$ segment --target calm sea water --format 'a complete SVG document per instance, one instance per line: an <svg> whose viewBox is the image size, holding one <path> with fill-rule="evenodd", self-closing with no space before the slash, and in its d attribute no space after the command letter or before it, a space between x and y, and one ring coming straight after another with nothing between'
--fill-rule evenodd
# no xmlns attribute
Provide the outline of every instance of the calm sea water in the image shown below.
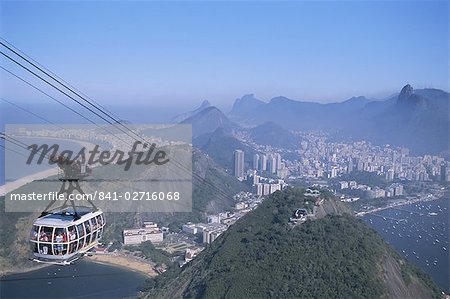
<svg viewBox="0 0 450 299"><path fill-rule="evenodd" d="M402 255L429 274L438 285L446 292L450 294L450 287L449 232L449 204L450 200L446 197L438 200L407 205L378 212L374 214L362 217L369 225L381 234L386 241L390 244Z"/></svg>
<svg viewBox="0 0 450 299"><path fill-rule="evenodd" d="M54 266L54 265L30 272L10 275L3 277L0 281L0 298L112 298L135 297L146 277L139 273L116 267L81 260L70 266Z"/></svg>

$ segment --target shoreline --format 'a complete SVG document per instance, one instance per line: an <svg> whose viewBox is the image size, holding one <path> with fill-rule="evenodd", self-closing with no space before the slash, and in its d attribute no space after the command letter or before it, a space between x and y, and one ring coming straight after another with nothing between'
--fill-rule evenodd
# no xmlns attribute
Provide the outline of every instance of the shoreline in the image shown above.
<svg viewBox="0 0 450 299"><path fill-rule="evenodd" d="M59 171L59 168L55 167L55 168L48 169L37 173L26 176L11 182L5 183L4 185L0 186L0 196L6 196L7 193L10 193L18 189L23 186L36 180L39 180L47 178L51 176L58 175Z"/></svg>
<svg viewBox="0 0 450 299"><path fill-rule="evenodd" d="M54 168L49 169L25 176L11 182L6 182L0 186L0 196L6 196L6 194L14 191L27 184L32 182L36 180L44 179L51 176L58 175L59 171L59 168L55 166ZM88 142L80 140L59 138L51 137L43 137L41 138L58 140L68 142L76 143L89 150L96 146L95 144ZM27 136L20 136L26 139ZM40 138L32 136L34 137L28 137L29 138Z"/></svg>
<svg viewBox="0 0 450 299"><path fill-rule="evenodd" d="M27 273L42 269L51 265L46 264L38 264L36 265L31 267L25 268L18 270L4 270L0 271L0 279L6 276L18 274Z"/></svg>
<svg viewBox="0 0 450 299"><path fill-rule="evenodd" d="M111 253L109 254L95 254L91 256L87 256L86 260L90 262L102 264L109 265L140 273L148 277L154 277L158 275L158 274L149 263L144 262L139 260L134 257L118 254Z"/></svg>
<svg viewBox="0 0 450 299"><path fill-rule="evenodd" d="M120 254L109 253L107 254L94 254L90 256L86 256L81 259L88 262L102 264L120 268L131 271L140 273L148 277L154 277L158 275L158 274L149 263L141 261L134 257ZM51 266L51 264L38 264L33 266L21 269L11 270L4 270L0 271L0 278L11 275L27 273L42 269ZM68 264L67 267L71 267Z"/></svg>
<svg viewBox="0 0 450 299"><path fill-rule="evenodd" d="M356 217L360 217L364 216L368 214L377 213L375 212L381 211L392 208L399 207L406 205L414 204L420 202L426 202L433 201L441 199L445 197L443 194L441 197L434 196L431 198L419 199L402 202L382 207L377 208L367 211L354 212Z"/></svg>

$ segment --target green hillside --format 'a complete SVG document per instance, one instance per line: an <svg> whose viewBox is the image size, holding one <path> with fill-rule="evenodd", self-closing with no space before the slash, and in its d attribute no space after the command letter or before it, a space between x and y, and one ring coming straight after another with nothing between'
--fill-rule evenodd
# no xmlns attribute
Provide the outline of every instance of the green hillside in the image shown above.
<svg viewBox="0 0 450 299"><path fill-rule="evenodd" d="M334 214L293 227L287 222L295 209L304 206L309 199L303 195L303 190L291 188L282 192L276 192L258 208L241 219L195 259L182 269L174 269L148 282L145 298L335 298L413 298L440 298L439 289L423 274L404 260L389 247L376 232L354 217L347 214L340 215Z"/></svg>

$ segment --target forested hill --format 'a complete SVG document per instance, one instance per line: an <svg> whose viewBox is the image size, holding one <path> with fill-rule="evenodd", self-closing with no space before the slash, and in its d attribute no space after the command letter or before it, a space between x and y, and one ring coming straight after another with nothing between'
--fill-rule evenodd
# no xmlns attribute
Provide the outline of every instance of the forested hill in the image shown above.
<svg viewBox="0 0 450 299"><path fill-rule="evenodd" d="M242 218L196 258L182 269L173 269L156 278L148 283L145 298L332 298L441 298L440 291L429 278L398 255L384 242L380 236L361 221L350 215L328 215L317 220L308 221L294 227L287 223L295 209L304 206L309 199L303 195L304 190L291 188L284 191L274 193L255 210Z"/></svg>

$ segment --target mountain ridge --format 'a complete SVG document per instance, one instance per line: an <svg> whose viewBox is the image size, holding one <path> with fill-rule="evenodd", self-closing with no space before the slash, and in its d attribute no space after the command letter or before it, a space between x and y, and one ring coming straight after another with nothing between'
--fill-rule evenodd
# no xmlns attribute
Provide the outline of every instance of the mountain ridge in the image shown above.
<svg viewBox="0 0 450 299"><path fill-rule="evenodd" d="M197 113L187 118L179 123L184 124L192 124L192 133L193 139L201 135L214 132L217 128L230 129L235 126L221 110L214 106L210 106L203 109Z"/></svg>
<svg viewBox="0 0 450 299"><path fill-rule="evenodd" d="M449 150L449 128L450 124L448 115L450 99L449 93L436 89L420 89L416 90L408 84L401 89L400 93L384 100L369 99L362 96L354 97L341 102L324 104L304 101L297 101L281 96L273 98L267 103L257 99L254 95L246 96L236 100L228 117L235 122L245 127L254 127L267 122L273 122L288 130L311 131L321 130L339 134L357 139L361 138L379 144L391 144L410 148L415 154L435 154Z"/></svg>
<svg viewBox="0 0 450 299"><path fill-rule="evenodd" d="M208 100L204 100L199 107L189 112L183 113L173 117L171 121L174 123L179 123L189 118L207 108L211 106L210 102Z"/></svg>

